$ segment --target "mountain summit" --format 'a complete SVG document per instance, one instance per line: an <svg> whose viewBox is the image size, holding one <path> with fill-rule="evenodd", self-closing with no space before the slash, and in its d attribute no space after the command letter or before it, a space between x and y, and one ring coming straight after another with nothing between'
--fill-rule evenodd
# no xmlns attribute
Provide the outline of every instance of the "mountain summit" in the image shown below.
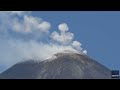
<svg viewBox="0 0 120 90"><path fill-rule="evenodd" d="M0 78L3 79L110 79L111 77L111 71L104 66L94 60L90 57L86 55L82 54L74 53L67 51L59 53L58 53L53 56L53 57L42 62L38 62L33 60L31 60L24 62L18 63L12 66L12 67L5 71L1 74L0 73Z"/></svg>

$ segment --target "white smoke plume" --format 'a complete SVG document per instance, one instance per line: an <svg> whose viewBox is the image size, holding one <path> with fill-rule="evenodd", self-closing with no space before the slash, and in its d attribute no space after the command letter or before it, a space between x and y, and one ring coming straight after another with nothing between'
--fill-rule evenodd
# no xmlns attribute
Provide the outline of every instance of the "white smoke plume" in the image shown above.
<svg viewBox="0 0 120 90"><path fill-rule="evenodd" d="M83 54L87 55L85 54L87 54L87 50L83 50Z"/></svg>
<svg viewBox="0 0 120 90"><path fill-rule="evenodd" d="M77 50L82 51L81 45L83 45L81 43L77 41L73 41L72 45L74 49L75 48Z"/></svg>
<svg viewBox="0 0 120 90"><path fill-rule="evenodd" d="M63 23L58 26L58 27L61 32L64 32L69 30L69 29L66 23Z"/></svg>
<svg viewBox="0 0 120 90"><path fill-rule="evenodd" d="M38 17L36 17L32 16L32 12L18 11L7 11L3 12L0 12L0 66L4 66L6 67L5 69L19 62L32 59L36 60L43 61L50 58L55 54L61 52L65 50L68 50L85 54L87 54L87 51L82 49L81 45L83 45L78 41L74 41L74 34L70 32L69 33L69 28L67 24L66 23L62 23L58 25L59 32L55 31L54 30L51 34L50 31L49 31L52 26L48 21L45 21ZM45 40L46 38L47 36L49 40ZM45 42L46 41L48 42Z"/></svg>
<svg viewBox="0 0 120 90"><path fill-rule="evenodd" d="M73 41L74 37L74 34L70 32L68 32L69 30L68 25L65 23L61 23L58 27L58 28L60 31L60 33L56 32L57 31L52 32L50 37L55 41L58 42L63 45L71 45L69 44Z"/></svg>

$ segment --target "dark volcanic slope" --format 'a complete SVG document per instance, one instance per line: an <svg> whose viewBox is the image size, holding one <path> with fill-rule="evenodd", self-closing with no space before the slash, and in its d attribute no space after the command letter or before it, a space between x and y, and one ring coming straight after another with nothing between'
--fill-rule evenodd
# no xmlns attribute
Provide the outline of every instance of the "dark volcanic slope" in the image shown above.
<svg viewBox="0 0 120 90"><path fill-rule="evenodd" d="M19 63L13 66L4 72L0 75L0 78L9 79L107 79L111 78L111 74L110 70L105 67L92 59L93 58L87 57L89 56L73 53L70 54L66 53L58 53L60 54L56 54L57 59L56 57L54 60L42 62L35 62L31 60L32 61L27 61L23 63Z"/></svg>

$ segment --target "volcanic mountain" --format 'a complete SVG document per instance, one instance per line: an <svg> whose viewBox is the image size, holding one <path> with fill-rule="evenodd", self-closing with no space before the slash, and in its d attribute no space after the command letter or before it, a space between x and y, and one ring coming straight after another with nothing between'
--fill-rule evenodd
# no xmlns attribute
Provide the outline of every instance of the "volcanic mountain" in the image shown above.
<svg viewBox="0 0 120 90"><path fill-rule="evenodd" d="M42 62L40 62L33 60L29 60L24 62L18 63L14 65L13 66L2 73L0 74L0 78L3 79L110 79L111 77L111 71L107 68L94 60L90 57L84 54L72 53L73 52L65 53L67 52L62 52L54 55L53 57Z"/></svg>

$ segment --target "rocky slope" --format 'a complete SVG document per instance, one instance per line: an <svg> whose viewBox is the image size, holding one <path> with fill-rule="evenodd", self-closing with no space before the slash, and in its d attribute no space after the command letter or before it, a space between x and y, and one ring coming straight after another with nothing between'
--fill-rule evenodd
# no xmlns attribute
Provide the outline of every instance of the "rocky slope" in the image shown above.
<svg viewBox="0 0 120 90"><path fill-rule="evenodd" d="M43 62L38 62L33 60L25 61L27 62L18 63L13 66L7 70L0 74L0 78L3 79L107 79L111 78L111 71L107 68L94 60L91 58L89 56L76 53L56 53L52 58L47 60Z"/></svg>

